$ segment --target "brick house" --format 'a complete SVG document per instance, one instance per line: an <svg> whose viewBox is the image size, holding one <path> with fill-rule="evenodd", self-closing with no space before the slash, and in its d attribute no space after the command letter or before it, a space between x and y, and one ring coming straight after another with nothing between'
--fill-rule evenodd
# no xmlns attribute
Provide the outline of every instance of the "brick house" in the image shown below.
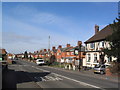
<svg viewBox="0 0 120 90"><path fill-rule="evenodd" d="M104 64L110 64L108 63L114 60L116 60L116 58L112 57L107 57L109 56L105 55L104 54L102 51L102 49L111 47L110 46L109 43L105 41L105 38L110 35L111 35L113 31L111 27L108 25L101 30L99 32L99 26L97 25L95 25L95 33L91 38L86 41L85 42L86 51L85 49L86 53L86 58L85 56L86 60L86 66L91 67L95 67L93 66L102 62L107 62Z"/></svg>
<svg viewBox="0 0 120 90"><path fill-rule="evenodd" d="M11 53L8 53L7 55L8 59L14 59L15 57L15 55Z"/></svg>
<svg viewBox="0 0 120 90"><path fill-rule="evenodd" d="M18 54L15 55L19 58L24 58L24 54L22 53Z"/></svg>
<svg viewBox="0 0 120 90"><path fill-rule="evenodd" d="M75 51L75 49L78 49L78 46L73 47L73 46L70 45L70 44L67 44L66 47L62 48L62 46L60 45L58 46L57 52L56 52L57 55L56 54L57 62L62 62L62 63L65 62L65 63L72 63L72 61L77 61L78 64L78 61L79 61L79 55L74 55L74 51ZM81 59L82 59L82 61L85 61L85 52L84 52L85 51L85 47L84 46L81 47ZM84 66L86 66L83 64ZM84 62L83 62L84 63Z"/></svg>
<svg viewBox="0 0 120 90"><path fill-rule="evenodd" d="M81 61L83 66L85 66L86 62L85 64L85 47L83 45L81 48L81 52L77 55L74 54L75 49L80 49L78 48L80 47L76 46L74 47L73 47L69 49L68 49L64 52L66 53L65 58L67 63L72 63L73 61L75 65L79 65L79 54L81 54Z"/></svg>
<svg viewBox="0 0 120 90"><path fill-rule="evenodd" d="M67 44L66 47L62 48L62 47L63 46L59 45L56 53L57 55L56 54L57 62L61 62L62 59L62 63L65 59L66 53L65 51L70 48L71 48L70 44Z"/></svg>
<svg viewBox="0 0 120 90"><path fill-rule="evenodd" d="M50 50L51 56L50 58L52 59L50 60L57 61L56 59L57 57L57 50L55 46L53 46L51 52Z"/></svg>

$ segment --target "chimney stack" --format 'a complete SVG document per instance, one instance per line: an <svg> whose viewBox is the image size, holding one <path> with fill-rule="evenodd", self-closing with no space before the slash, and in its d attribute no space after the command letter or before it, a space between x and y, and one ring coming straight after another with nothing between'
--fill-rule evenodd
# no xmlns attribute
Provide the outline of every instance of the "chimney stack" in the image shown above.
<svg viewBox="0 0 120 90"><path fill-rule="evenodd" d="M70 44L65 45L68 47L70 47Z"/></svg>
<svg viewBox="0 0 120 90"><path fill-rule="evenodd" d="M40 54L42 51L43 50L40 50Z"/></svg>
<svg viewBox="0 0 120 90"><path fill-rule="evenodd" d="M95 25L95 33L96 35L99 31L99 26L97 25Z"/></svg>
<svg viewBox="0 0 120 90"><path fill-rule="evenodd" d="M61 44L60 46L59 44L58 48L62 48Z"/></svg>
<svg viewBox="0 0 120 90"><path fill-rule="evenodd" d="M47 50L50 51L50 49Z"/></svg>
<svg viewBox="0 0 120 90"><path fill-rule="evenodd" d="M78 41L78 46L82 44L82 41Z"/></svg>
<svg viewBox="0 0 120 90"><path fill-rule="evenodd" d="M53 47L52 46L52 50L55 50L57 48Z"/></svg>
<svg viewBox="0 0 120 90"><path fill-rule="evenodd" d="M45 52L48 50L44 49L44 53Z"/></svg>

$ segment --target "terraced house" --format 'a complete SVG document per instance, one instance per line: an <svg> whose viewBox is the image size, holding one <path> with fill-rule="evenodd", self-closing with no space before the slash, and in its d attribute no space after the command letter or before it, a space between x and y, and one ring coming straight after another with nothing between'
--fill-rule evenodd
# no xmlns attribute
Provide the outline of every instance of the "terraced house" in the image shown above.
<svg viewBox="0 0 120 90"><path fill-rule="evenodd" d="M56 56L57 62L66 63L70 63L76 62L76 64L78 63L79 59L79 54L81 54L81 57L82 65L86 66L85 65L85 54L84 53L85 49L84 51L85 48L82 44L81 49L81 53L80 53L77 55L74 54L75 49L78 49L80 47L76 46L74 47L69 44L67 44L66 47L62 48L62 47L63 46L59 45L56 53L58 54ZM79 42L79 41L78 40L78 42ZM74 64L75 64L75 63L74 63Z"/></svg>
<svg viewBox="0 0 120 90"><path fill-rule="evenodd" d="M103 63L108 64L112 61L117 59L113 57L109 57L102 52L102 49L107 48L111 47L110 46L109 43L105 41L106 37L112 34L113 31L111 27L108 25L101 30L99 32L99 26L97 25L95 25L95 34L89 39L85 42L86 52L86 58L85 56L86 60L86 66L90 67L94 67L94 65L101 63L105 62Z"/></svg>

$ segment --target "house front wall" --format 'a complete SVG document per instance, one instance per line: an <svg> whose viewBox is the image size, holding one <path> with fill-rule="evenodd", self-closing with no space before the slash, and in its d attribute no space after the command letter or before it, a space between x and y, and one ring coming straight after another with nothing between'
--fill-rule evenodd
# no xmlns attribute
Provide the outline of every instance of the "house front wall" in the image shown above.
<svg viewBox="0 0 120 90"><path fill-rule="evenodd" d="M85 55L86 62L86 66L90 67L94 67L97 63L98 65L101 59L100 55L101 57L101 53L102 54L104 53L100 51L105 48L109 48L110 46L108 42L104 41L98 41L100 42L88 43L86 45L86 57ZM108 64L112 61L117 59L113 57L108 57L106 54L103 58L106 63L104 64Z"/></svg>
<svg viewBox="0 0 120 90"><path fill-rule="evenodd" d="M62 50L58 49L56 55L57 53L56 58L57 56L57 62L60 62L62 56L61 51Z"/></svg>

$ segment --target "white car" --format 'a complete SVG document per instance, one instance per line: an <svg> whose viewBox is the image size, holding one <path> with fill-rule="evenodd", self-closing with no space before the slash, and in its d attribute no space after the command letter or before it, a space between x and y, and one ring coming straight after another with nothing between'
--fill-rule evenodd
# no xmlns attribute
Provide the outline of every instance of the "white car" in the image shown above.
<svg viewBox="0 0 120 90"><path fill-rule="evenodd" d="M36 62L37 65L41 65L45 64L44 60L42 59L37 59Z"/></svg>

